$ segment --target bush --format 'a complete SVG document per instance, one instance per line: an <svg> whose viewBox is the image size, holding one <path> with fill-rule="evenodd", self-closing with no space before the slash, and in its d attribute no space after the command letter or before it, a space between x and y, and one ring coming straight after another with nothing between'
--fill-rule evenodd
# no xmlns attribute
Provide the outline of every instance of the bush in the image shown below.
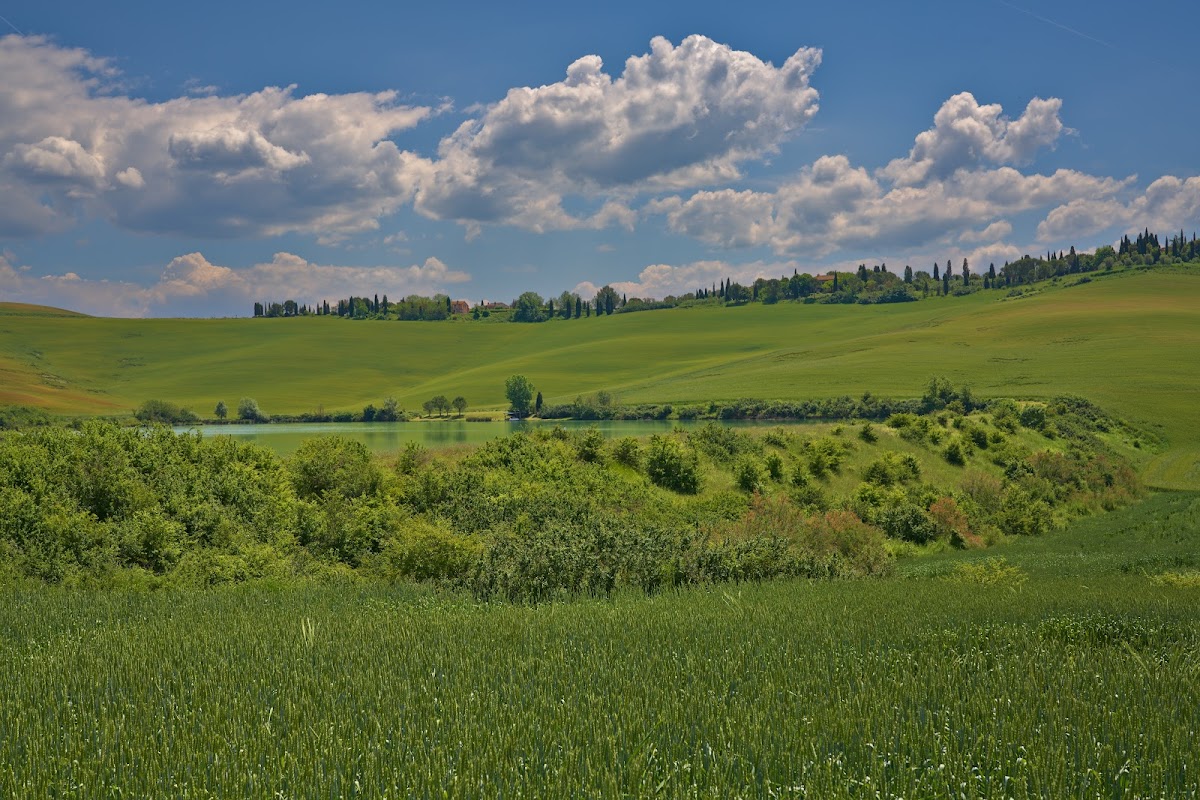
<svg viewBox="0 0 1200 800"><path fill-rule="evenodd" d="M771 480L778 482L783 480L784 472L784 463L782 457L777 453L772 452L767 454L764 460L764 465L768 475Z"/></svg>
<svg viewBox="0 0 1200 800"><path fill-rule="evenodd" d="M265 416L261 410L256 400L248 397L244 397L239 400L237 411L238 418L244 420L255 422L265 420Z"/></svg>
<svg viewBox="0 0 1200 800"><path fill-rule="evenodd" d="M763 471L757 460L749 456L742 456L734 467L734 478L739 489L746 492L755 492L761 488L763 477Z"/></svg>
<svg viewBox="0 0 1200 800"><path fill-rule="evenodd" d="M189 424L198 421L197 415L185 408L180 407L167 401L159 400L146 400L135 412L135 418L142 422L148 423L171 424Z"/></svg>
<svg viewBox="0 0 1200 800"><path fill-rule="evenodd" d="M624 437L613 443L613 457L615 461L628 467L635 469L640 468L641 458L641 448L636 439L632 437Z"/></svg>
<svg viewBox="0 0 1200 800"><path fill-rule="evenodd" d="M423 581L449 580L455 582L465 580L472 574L483 548L479 541L461 536L434 524L421 520L408 520L395 533L384 540L379 553L370 563L371 571L383 578L394 581L404 579Z"/></svg>
<svg viewBox="0 0 1200 800"><path fill-rule="evenodd" d="M872 444L878 441L878 435L870 423L866 423L860 430L858 435L861 440L867 443Z"/></svg>
<svg viewBox="0 0 1200 800"><path fill-rule="evenodd" d="M647 475L655 485L683 494L697 494L701 486L698 457L695 452L681 444L677 439L657 435L651 437L647 459Z"/></svg>
<svg viewBox="0 0 1200 800"><path fill-rule="evenodd" d="M286 463L296 495L302 499L310 499L331 491L347 499L378 492L383 478L365 445L361 443L334 436L307 439Z"/></svg>

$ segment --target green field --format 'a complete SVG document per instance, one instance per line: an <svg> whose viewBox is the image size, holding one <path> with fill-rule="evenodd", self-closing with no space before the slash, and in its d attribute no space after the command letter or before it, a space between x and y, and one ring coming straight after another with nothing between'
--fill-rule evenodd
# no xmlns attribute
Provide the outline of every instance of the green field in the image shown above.
<svg viewBox="0 0 1200 800"><path fill-rule="evenodd" d="M1066 531L987 552L961 552L905 562L898 578L843 582L786 581L527 607L484 603L414 587L346 586L136 594L6 589L0 603L0 795L7 797L908 797L935 798L1196 797L1200 792L1200 621L1199 495L1166 493L1141 505L1078 523ZM998 555L1018 570L962 575L960 566Z"/></svg>
<svg viewBox="0 0 1200 800"><path fill-rule="evenodd" d="M60 413L127 414L146 398L166 399L208 414L220 398L233 405L243 396L256 397L266 414L359 408L392 395L411 411L435 394L464 395L473 408L502 408L504 379L515 373L527 374L552 404L605 388L624 403L819 398L870 391L878 395L915 397L931 374L969 383L979 395L1038 399L1065 393L1079 394L1167 439L1168 448L1148 458L1144 473L1150 485L1200 489L1200 417L1194 404L1200 369L1200 276L1191 271L1133 271L1097 277L1086 285L1044 284L1035 295L1004 300L1000 292L883 306L780 305L682 309L538 324L356 322L333 318L206 320L138 320L9 314L0 317L0 404L29 404Z"/></svg>

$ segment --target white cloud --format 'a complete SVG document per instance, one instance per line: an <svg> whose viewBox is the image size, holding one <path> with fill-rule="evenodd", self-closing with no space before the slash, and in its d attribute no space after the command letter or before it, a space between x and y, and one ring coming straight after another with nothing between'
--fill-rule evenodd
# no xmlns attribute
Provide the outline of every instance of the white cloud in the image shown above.
<svg viewBox="0 0 1200 800"><path fill-rule="evenodd" d="M327 233L373 229L379 219L411 201L420 175L429 168L425 159L400 150L390 138L432 114L431 108L400 105L394 92L295 96L294 87L270 88L239 96L184 96L156 104L120 93L112 66L82 50L63 48L44 38L9 35L0 42L0 191L7 200L0 207L0 236L26 236L62 230L86 213L109 219L117 226L139 231L200 236L268 235L291 231Z"/></svg>
<svg viewBox="0 0 1200 800"><path fill-rule="evenodd" d="M981 231L967 230L958 237L959 241L964 243L981 242L995 242L1006 238L1012 233L1013 227L1007 220L999 220L990 224Z"/></svg>
<svg viewBox="0 0 1200 800"><path fill-rule="evenodd" d="M771 153L817 112L817 92L809 86L809 78L821 59L819 50L800 49L779 67L701 36L690 36L677 46L656 36L648 54L628 58L620 78L606 74L599 56L584 56L569 66L564 81L535 88L515 88L478 118L465 122L439 145L439 157L417 193L417 208L428 216L458 220L467 224L506 223L537 231L627 222L626 214L577 218L562 209L563 196L603 197L666 188L680 188L738 179L740 163Z"/></svg>
<svg viewBox="0 0 1200 800"><path fill-rule="evenodd" d="M0 256L0 293L9 300L54 305L99 315L134 316L194 315L198 313L226 313L232 307L247 315L255 301L269 302L293 299L304 305L368 292L384 294L397 298L412 294L430 295L471 280L469 274L453 269L434 256L411 266L341 266L316 264L290 253L280 252L267 262L240 269L211 264L201 253L190 253L171 260L153 285L140 285L135 283L84 279L72 271L61 275L34 276L12 266L7 258Z"/></svg>
<svg viewBox="0 0 1200 800"><path fill-rule="evenodd" d="M1045 242L1063 242L1118 226L1138 230L1148 228L1153 231L1171 233L1182 229L1192 230L1200 216L1200 177L1182 178L1174 176L1163 176L1153 182L1142 192L1124 202L1111 196L1096 197L1088 195L1074 199L1051 210L1039 224L1037 230L1038 239Z"/></svg>
<svg viewBox="0 0 1200 800"><path fill-rule="evenodd" d="M971 169L986 164L1027 164L1039 148L1053 145L1065 129L1058 116L1062 100L1033 98L1020 118L1012 122L1002 115L1003 109L999 104L980 105L968 91L950 97L935 115L933 128L920 134L907 157L891 161L880 173L898 186L915 185L931 179L945 179L960 169Z"/></svg>
<svg viewBox="0 0 1200 800"><path fill-rule="evenodd" d="M778 254L822 258L839 251L862 252L907 251L938 242L995 242L1011 235L1014 227L1002 217L1085 198L1097 202L1111 199L1128 188L1133 179L1119 180L1060 169L1050 174L1025 174L1007 163L1027 163L1038 147L1052 144L1065 128L1058 119L1059 101L1034 99L1017 121L1006 120L999 105L979 106L971 95L963 93L949 99L936 116L933 128L918 135L909 155L872 174L841 156L824 156L780 183L774 191L697 191L689 197L664 197L646 204L645 213L665 215L668 229L723 248L768 247Z"/></svg>

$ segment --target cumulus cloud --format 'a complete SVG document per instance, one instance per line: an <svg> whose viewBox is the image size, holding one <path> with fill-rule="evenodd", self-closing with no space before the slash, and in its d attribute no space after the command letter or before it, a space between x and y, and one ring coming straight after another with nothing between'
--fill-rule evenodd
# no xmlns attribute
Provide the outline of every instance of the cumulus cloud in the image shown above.
<svg viewBox="0 0 1200 800"><path fill-rule="evenodd" d="M934 244L996 242L1011 235L1014 227L1005 217L1041 208L1053 208L1075 202L1069 212L1064 208L1042 227L1059 231L1078 218L1084 206L1098 213L1119 207L1115 199L1134 182L1061 169L1049 174L1025 174L1014 166L1029 162L1039 148L1052 145L1066 129L1058 117L1060 101L1033 99L1018 120L1007 120L998 105L979 105L969 93L950 97L935 116L934 127L918 135L909 155L873 173L852 164L845 156L825 156L783 180L773 191L699 190L688 197L670 196L647 203L645 213L664 215L668 229L721 248L768 247L781 256L795 255L823 258L839 251L878 252L885 249L904 252ZM1148 191L1145 205L1171 210L1162 216L1178 216L1191 206L1185 185L1169 182L1153 202Z"/></svg>
<svg viewBox="0 0 1200 800"><path fill-rule="evenodd" d="M930 179L945 179L960 169L971 169L984 164L1024 164L1030 162L1037 150L1054 144L1065 129L1059 117L1062 100L1034 98L1017 120L1011 121L1004 117L1002 107L997 104L980 105L971 93L963 92L948 98L935 115L933 128L919 134L908 156L891 161L881 173L898 186L915 185Z"/></svg>
<svg viewBox="0 0 1200 800"><path fill-rule="evenodd" d="M968 230L959 235L959 241L964 243L979 242L995 242L1006 238L1012 233L1013 227L1007 220L999 220L990 224L980 231Z"/></svg>
<svg viewBox="0 0 1200 800"><path fill-rule="evenodd" d="M401 105L394 92L296 96L294 87L273 88L238 96L184 96L156 104L120 93L113 66L83 50L60 47L44 37L8 35L0 43L0 183L6 202L0 205L0 236L26 236L63 230L85 213L109 219L119 227L139 231L197 236L271 235L289 231L324 232L371 230L379 218L410 202L427 160L399 148L390 138L430 116L432 108Z"/></svg>
<svg viewBox="0 0 1200 800"><path fill-rule="evenodd" d="M434 294L470 280L469 273L453 269L434 256L421 263L407 266L344 266L316 264L289 252L276 253L270 261L239 269L213 264L199 252L178 256L166 265L158 280L152 284L85 279L74 273L34 276L26 269L14 268L9 260L0 255L0 291L6 299L61 306L93 314L117 316L158 316L237 313L248 314L254 301L272 302L293 299L304 305L364 293L387 294L397 298L412 294Z"/></svg>
<svg viewBox="0 0 1200 800"><path fill-rule="evenodd" d="M465 122L439 145L439 157L417 193L417 208L425 215L473 224L503 222L535 230L590 226L624 221L624 216L579 218L562 210L564 195L594 197L669 188L682 188L738 179L740 163L771 153L817 112L817 92L808 83L820 60L820 50L800 49L779 67L701 36L690 36L677 46L659 36L652 40L650 53L629 58L619 78L606 73L600 58L590 54L569 65L564 80L547 86L514 88L478 118Z"/></svg>
<svg viewBox="0 0 1200 800"><path fill-rule="evenodd" d="M1053 208L1038 225L1037 238L1044 242L1060 242L1119 226L1136 229L1148 228L1159 232L1193 228L1200 217L1200 176L1183 179L1173 176L1164 176L1152 182L1143 192L1125 198L1085 195Z"/></svg>

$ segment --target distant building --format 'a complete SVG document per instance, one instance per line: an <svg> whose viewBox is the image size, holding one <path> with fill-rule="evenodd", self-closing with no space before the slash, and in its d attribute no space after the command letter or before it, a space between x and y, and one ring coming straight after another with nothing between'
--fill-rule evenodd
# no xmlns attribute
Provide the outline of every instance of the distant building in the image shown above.
<svg viewBox="0 0 1200 800"><path fill-rule="evenodd" d="M452 314L466 314L470 313L471 308L468 301L460 300L456 300L451 302L451 310Z"/></svg>
<svg viewBox="0 0 1200 800"><path fill-rule="evenodd" d="M488 301L483 304L484 308L491 310L504 309L511 308L508 304L501 302L496 302Z"/></svg>
<svg viewBox="0 0 1200 800"><path fill-rule="evenodd" d="M831 274L821 274L814 276L815 280L822 283L831 282L834 280L834 276Z"/></svg>

